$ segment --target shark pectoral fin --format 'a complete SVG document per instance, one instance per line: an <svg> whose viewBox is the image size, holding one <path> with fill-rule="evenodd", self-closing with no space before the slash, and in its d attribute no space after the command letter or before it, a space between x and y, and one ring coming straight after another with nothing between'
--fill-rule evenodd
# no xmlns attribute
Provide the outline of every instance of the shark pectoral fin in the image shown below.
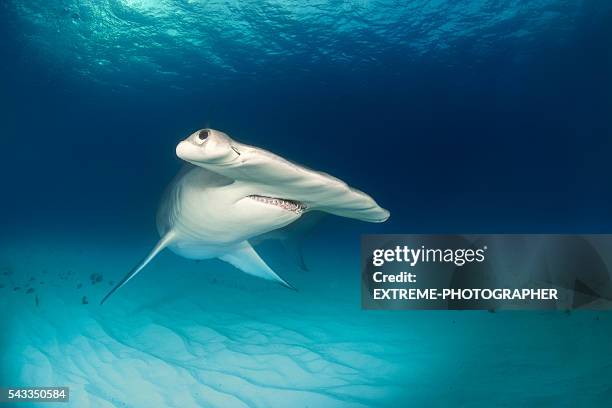
<svg viewBox="0 0 612 408"><path fill-rule="evenodd" d="M100 305L104 304L104 303L113 293L124 285L142 270L155 256L171 243L175 236L174 232L171 230L163 236L150 253L125 276L120 282L116 284L110 292L101 300Z"/></svg>
<svg viewBox="0 0 612 408"><path fill-rule="evenodd" d="M297 290L291 285L275 273L261 258L250 244L246 240L236 246L234 250L218 258L229 263L235 267L246 273L263 279L275 281L288 288L293 290Z"/></svg>

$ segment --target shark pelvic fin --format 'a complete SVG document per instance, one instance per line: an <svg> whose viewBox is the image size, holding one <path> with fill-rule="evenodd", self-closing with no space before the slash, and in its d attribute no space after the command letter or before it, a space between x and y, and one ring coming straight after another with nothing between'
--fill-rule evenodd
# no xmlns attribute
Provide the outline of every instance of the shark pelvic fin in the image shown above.
<svg viewBox="0 0 612 408"><path fill-rule="evenodd" d="M308 271L308 268L305 262L303 254L302 249L301 241L297 239L293 238L288 238L283 240L282 238L281 243L287 253L294 261L297 265L301 271Z"/></svg>
<svg viewBox="0 0 612 408"><path fill-rule="evenodd" d="M171 243L175 236L174 231L170 230L162 237L150 253L138 264L118 283L113 288L102 300L100 303L102 305L113 293L124 285L141 271L154 257Z"/></svg>
<svg viewBox="0 0 612 408"><path fill-rule="evenodd" d="M293 290L297 290L291 285L275 273L261 258L254 249L246 240L239 244L231 251L224 255L218 258L232 265L245 273L265 279L277 282L286 287Z"/></svg>

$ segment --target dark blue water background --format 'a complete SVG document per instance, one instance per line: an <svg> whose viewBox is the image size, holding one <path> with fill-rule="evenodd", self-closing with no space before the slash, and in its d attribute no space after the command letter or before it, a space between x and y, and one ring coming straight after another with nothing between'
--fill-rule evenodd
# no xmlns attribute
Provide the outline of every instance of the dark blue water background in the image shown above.
<svg viewBox="0 0 612 408"><path fill-rule="evenodd" d="M612 152L612 16L608 2L525 2L383 3L328 4L308 7L296 3L226 5L211 3L137 2L10 2L2 4L1 113L3 196L2 222L22 227L24 222L74 224L89 223L138 224L150 221L159 194L180 164L173 152L176 142L197 128L209 126L225 131L239 140L267 148L294 160L331 173L368 192L393 213L390 222L380 227L361 226L364 232L453 231L569 231L610 232L612 224L612 185L609 181L609 157Z"/></svg>

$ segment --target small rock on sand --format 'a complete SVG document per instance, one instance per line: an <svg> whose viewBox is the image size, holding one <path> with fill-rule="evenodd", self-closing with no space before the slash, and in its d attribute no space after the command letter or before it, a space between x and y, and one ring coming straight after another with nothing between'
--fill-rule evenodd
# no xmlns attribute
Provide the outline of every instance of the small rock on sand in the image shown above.
<svg viewBox="0 0 612 408"><path fill-rule="evenodd" d="M90 275L90 279L92 284L96 284L102 282L103 278L103 277L101 274L97 273L93 273Z"/></svg>

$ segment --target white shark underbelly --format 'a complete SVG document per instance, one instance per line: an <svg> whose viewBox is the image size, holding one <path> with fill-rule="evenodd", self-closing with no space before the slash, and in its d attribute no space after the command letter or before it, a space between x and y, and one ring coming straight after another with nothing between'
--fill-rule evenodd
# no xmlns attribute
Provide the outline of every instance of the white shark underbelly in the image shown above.
<svg viewBox="0 0 612 408"><path fill-rule="evenodd" d="M231 180L196 166L190 166L179 174L169 187L160 204L157 217L158 233L162 236L173 230L174 237L168 247L177 254L192 259L205 259L217 257L233 250L236 245L251 238L285 226L299 218L305 209L300 203L260 195L264 189L258 189L256 185Z"/></svg>

